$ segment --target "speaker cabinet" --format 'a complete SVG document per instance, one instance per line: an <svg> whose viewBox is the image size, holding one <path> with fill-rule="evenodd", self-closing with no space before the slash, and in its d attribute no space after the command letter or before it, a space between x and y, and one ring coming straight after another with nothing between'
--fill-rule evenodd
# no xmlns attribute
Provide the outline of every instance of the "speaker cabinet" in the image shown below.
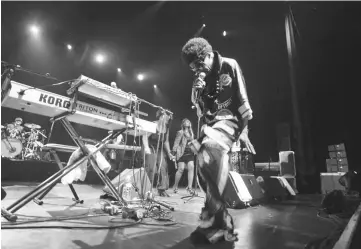
<svg viewBox="0 0 361 249"><path fill-rule="evenodd" d="M239 174L236 172L229 172L228 181L224 193L224 198L229 208L237 209L255 205L259 204L264 197L264 192L259 185L254 175L243 174Z"/></svg>
<svg viewBox="0 0 361 249"><path fill-rule="evenodd" d="M281 200L292 199L296 194L294 190L286 179L286 178L278 176L273 176L269 177L257 177L257 180L259 184L264 191L267 198L268 199Z"/></svg>
<svg viewBox="0 0 361 249"><path fill-rule="evenodd" d="M279 153L280 171L280 175L283 176L296 176L295 157L295 155L293 151L280 151Z"/></svg>
<svg viewBox="0 0 361 249"><path fill-rule="evenodd" d="M335 190L346 190L346 188L339 183L339 179L346 173L336 172L338 173L322 173L320 174L321 178L321 190L322 194L326 194Z"/></svg>

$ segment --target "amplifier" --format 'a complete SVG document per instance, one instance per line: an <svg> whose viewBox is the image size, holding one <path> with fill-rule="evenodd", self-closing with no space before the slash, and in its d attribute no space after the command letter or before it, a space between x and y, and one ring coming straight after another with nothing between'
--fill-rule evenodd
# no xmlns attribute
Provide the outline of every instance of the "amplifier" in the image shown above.
<svg viewBox="0 0 361 249"><path fill-rule="evenodd" d="M326 194L335 190L346 190L344 186L343 186L339 183L339 179L346 173L336 172L338 173L322 173L320 174L321 180L321 190L322 194Z"/></svg>
<svg viewBox="0 0 361 249"><path fill-rule="evenodd" d="M337 158L345 158L347 157L346 152L347 151L330 151L329 154L330 158L334 159Z"/></svg>
<svg viewBox="0 0 361 249"><path fill-rule="evenodd" d="M295 154L294 151L280 151L279 153L280 171L280 175L283 176L296 176L295 158Z"/></svg>
<svg viewBox="0 0 361 249"><path fill-rule="evenodd" d="M328 151L345 151L345 147L344 143L340 143L342 144L333 145L329 145L328 147Z"/></svg>

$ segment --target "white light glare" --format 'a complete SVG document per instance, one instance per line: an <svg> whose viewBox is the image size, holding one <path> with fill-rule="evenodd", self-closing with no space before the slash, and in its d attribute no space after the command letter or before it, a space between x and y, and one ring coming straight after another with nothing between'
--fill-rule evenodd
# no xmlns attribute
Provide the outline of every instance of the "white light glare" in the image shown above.
<svg viewBox="0 0 361 249"><path fill-rule="evenodd" d="M34 35L38 35L40 32L40 28L39 27L35 25L31 25L29 29L32 34Z"/></svg>
<svg viewBox="0 0 361 249"><path fill-rule="evenodd" d="M226 36L227 34L227 32L225 31L223 31L223 36Z"/></svg>
<svg viewBox="0 0 361 249"><path fill-rule="evenodd" d="M72 45L68 44L67 47L68 50L72 50Z"/></svg>
<svg viewBox="0 0 361 249"><path fill-rule="evenodd" d="M206 27L206 24L201 25L204 27Z"/></svg>
<svg viewBox="0 0 361 249"><path fill-rule="evenodd" d="M96 62L98 63L102 63L106 60L105 59L104 55L100 54L97 54L95 57Z"/></svg>
<svg viewBox="0 0 361 249"><path fill-rule="evenodd" d="M152 86L155 88L157 88L157 85Z"/></svg>
<svg viewBox="0 0 361 249"><path fill-rule="evenodd" d="M121 68L117 68L117 71L120 72L121 72Z"/></svg>
<svg viewBox="0 0 361 249"><path fill-rule="evenodd" d="M139 82L140 81L144 80L144 75L142 74L138 74L137 79L138 77Z"/></svg>

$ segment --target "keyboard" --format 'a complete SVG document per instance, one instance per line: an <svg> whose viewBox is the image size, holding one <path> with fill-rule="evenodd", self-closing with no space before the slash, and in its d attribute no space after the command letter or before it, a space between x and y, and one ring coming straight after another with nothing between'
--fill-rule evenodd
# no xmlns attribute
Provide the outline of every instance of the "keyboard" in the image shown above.
<svg viewBox="0 0 361 249"><path fill-rule="evenodd" d="M92 79L83 75L81 75L77 80L72 83L70 89L68 89L67 94L69 95L73 93L76 88L79 93L97 100L103 102L117 106L121 106L125 107L130 105L133 102L137 101L137 97L133 94L124 92L120 89L114 88L110 86Z"/></svg>
<svg viewBox="0 0 361 249"><path fill-rule="evenodd" d="M78 100L77 103L74 114L67 116L67 119L71 122L107 130L118 130L127 127L132 128L127 131L128 134L136 136L148 134L156 133L156 123L145 120L139 118L135 118L136 129L134 129L133 117L129 115L86 103ZM70 105L70 98L40 89L33 89L30 86L13 81L11 81L12 87L3 100L2 107L6 107L40 115L50 117L54 117L67 111ZM28 89L23 95L19 94L22 90Z"/></svg>
<svg viewBox="0 0 361 249"><path fill-rule="evenodd" d="M70 153L74 152L79 147L59 144L49 143L42 147L42 151L47 151L54 150L59 152L63 152ZM131 150L140 151L142 147L138 146L120 145L119 145L108 144L103 147L105 148L122 150L133 151Z"/></svg>

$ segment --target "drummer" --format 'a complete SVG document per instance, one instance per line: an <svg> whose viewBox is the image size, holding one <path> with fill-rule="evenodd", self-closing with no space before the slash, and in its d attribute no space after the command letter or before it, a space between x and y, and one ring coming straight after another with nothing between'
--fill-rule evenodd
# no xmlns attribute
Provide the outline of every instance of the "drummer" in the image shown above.
<svg viewBox="0 0 361 249"><path fill-rule="evenodd" d="M15 119L13 123L8 124L6 128L8 132L10 137L13 138L18 138L20 139L22 137L21 134L24 128L22 125L23 123L23 119L19 117L15 118Z"/></svg>

